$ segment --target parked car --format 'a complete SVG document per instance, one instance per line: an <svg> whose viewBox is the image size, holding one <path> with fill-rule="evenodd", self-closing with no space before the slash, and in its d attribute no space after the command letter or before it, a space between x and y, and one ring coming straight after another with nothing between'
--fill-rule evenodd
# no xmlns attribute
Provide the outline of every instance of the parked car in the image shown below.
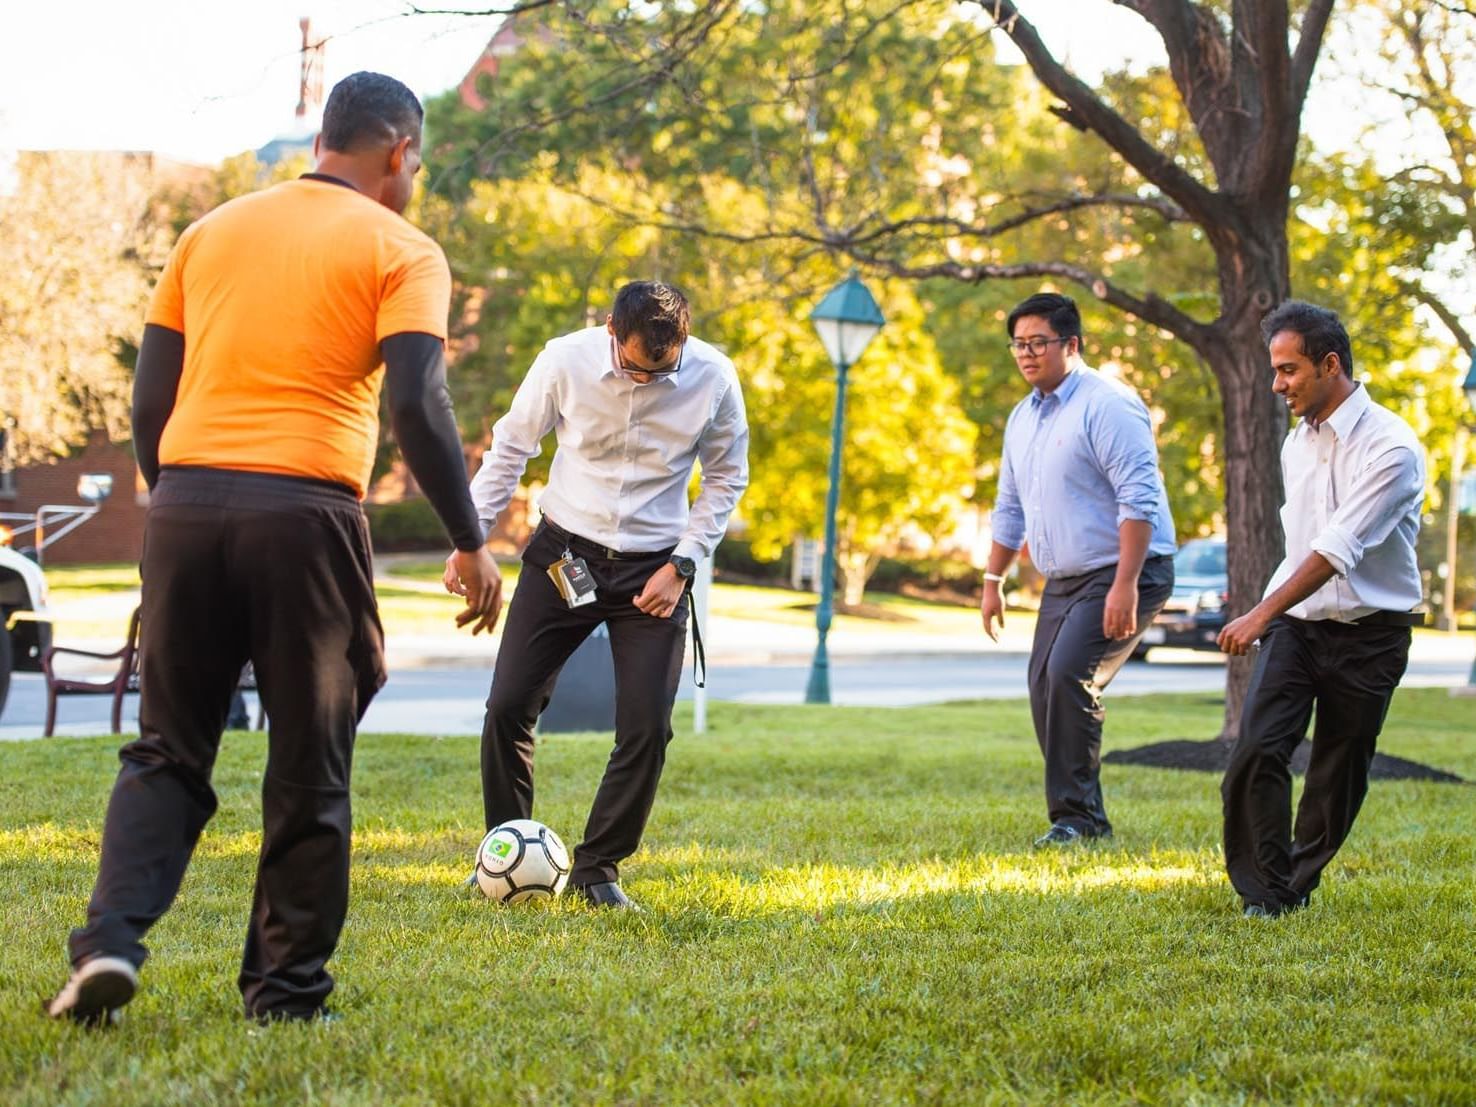
<svg viewBox="0 0 1476 1107"><path fill-rule="evenodd" d="M1132 656L1139 659L1146 657L1150 649L1160 646L1218 651L1217 638L1225 623L1225 609L1228 599L1228 579L1225 538L1190 539L1174 555L1175 582L1172 594L1157 617L1145 632Z"/></svg>
<svg viewBox="0 0 1476 1107"><path fill-rule="evenodd" d="M40 566L5 544L9 531L0 523L0 716L4 712L13 670L40 671L42 654L51 643L51 625L46 607L46 586Z"/></svg>

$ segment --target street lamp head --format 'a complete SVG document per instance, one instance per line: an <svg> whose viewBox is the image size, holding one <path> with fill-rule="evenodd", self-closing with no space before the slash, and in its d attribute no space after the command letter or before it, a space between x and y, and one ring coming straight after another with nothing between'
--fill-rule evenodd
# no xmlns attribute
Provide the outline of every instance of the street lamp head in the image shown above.
<svg viewBox="0 0 1476 1107"><path fill-rule="evenodd" d="M853 272L825 296L812 312L810 318L832 362L838 366L849 366L854 364L886 321L871 293Z"/></svg>

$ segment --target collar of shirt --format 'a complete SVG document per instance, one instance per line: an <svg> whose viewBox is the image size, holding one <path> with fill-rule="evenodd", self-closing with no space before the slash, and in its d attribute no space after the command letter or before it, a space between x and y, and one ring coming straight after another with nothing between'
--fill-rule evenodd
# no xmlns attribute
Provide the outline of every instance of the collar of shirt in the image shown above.
<svg viewBox="0 0 1476 1107"><path fill-rule="evenodd" d="M1330 428L1338 441L1345 441L1371 404L1371 400L1366 390L1361 383L1356 383L1354 390L1334 411L1327 419L1318 424L1305 423L1313 433L1320 433L1321 427L1325 426Z"/></svg>
<svg viewBox="0 0 1476 1107"><path fill-rule="evenodd" d="M1077 367L1073 366L1055 389L1049 393L1043 393L1037 388L1033 388L1030 397L1031 403L1034 408L1039 409L1049 398L1055 398L1062 406L1066 403L1079 385L1081 379Z"/></svg>
<svg viewBox="0 0 1476 1107"><path fill-rule="evenodd" d="M617 345L614 335L609 335L609 359L601 374L602 379L612 376L620 380L629 381L634 384L638 384L620 366ZM680 372L679 368L669 373L655 374L647 384L662 382L668 382L672 387L677 385Z"/></svg>

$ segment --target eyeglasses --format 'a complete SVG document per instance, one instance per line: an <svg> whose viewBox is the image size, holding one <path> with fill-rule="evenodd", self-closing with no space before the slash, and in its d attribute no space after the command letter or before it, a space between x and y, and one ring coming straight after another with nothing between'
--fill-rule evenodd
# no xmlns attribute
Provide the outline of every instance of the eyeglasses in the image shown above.
<svg viewBox="0 0 1476 1107"><path fill-rule="evenodd" d="M1026 339L1015 339L1009 341L1008 346L1014 355L1019 356L1028 351L1031 355L1039 356L1045 353L1051 343L1068 343L1074 336L1050 338L1037 336Z"/></svg>
<svg viewBox="0 0 1476 1107"><path fill-rule="evenodd" d="M649 376L664 376L673 374L679 371L685 350L685 342L680 346L677 361L669 368L647 368L631 364L626 360L618 342L611 338L617 367L625 374L641 374Z"/></svg>

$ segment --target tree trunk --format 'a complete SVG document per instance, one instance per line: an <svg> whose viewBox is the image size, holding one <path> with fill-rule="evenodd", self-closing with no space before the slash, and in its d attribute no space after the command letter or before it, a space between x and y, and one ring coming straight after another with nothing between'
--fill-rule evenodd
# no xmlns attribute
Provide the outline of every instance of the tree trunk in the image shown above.
<svg viewBox="0 0 1476 1107"><path fill-rule="evenodd" d="M1225 422L1224 458L1229 589L1228 618L1238 617L1259 602L1268 580L1285 553L1280 511L1284 496L1279 453L1288 423L1285 405L1271 390L1272 375L1259 321L1290 294L1284 221L1263 220L1257 241L1243 236L1219 250L1222 315L1212 329L1215 339L1201 350L1219 381ZM1254 654L1228 660L1225 712L1220 739L1233 742L1238 733L1241 714L1255 658Z"/></svg>
<svg viewBox="0 0 1476 1107"><path fill-rule="evenodd" d="M848 608L857 608L863 603L865 587L880 558L870 556L867 551L846 549L838 553L837 564L842 586L842 605Z"/></svg>

